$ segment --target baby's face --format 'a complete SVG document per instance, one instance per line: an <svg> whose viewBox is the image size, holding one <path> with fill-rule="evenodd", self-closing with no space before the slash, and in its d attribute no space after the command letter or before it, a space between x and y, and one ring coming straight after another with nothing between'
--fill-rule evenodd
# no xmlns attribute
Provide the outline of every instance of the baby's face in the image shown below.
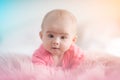
<svg viewBox="0 0 120 80"><path fill-rule="evenodd" d="M71 45L72 44L73 44L76 38L73 28L75 25L70 21L72 20L66 20L62 19L64 20L58 19L60 20L51 20L45 23L44 27L41 32L40 35L43 42L43 45L45 49L53 55L62 55L68 50Z"/></svg>

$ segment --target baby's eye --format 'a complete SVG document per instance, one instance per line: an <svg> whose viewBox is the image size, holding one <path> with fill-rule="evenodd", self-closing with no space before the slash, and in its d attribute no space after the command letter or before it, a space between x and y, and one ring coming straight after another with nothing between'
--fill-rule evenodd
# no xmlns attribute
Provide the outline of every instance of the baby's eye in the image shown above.
<svg viewBox="0 0 120 80"><path fill-rule="evenodd" d="M61 36L61 39L66 39L66 37L65 36Z"/></svg>
<svg viewBox="0 0 120 80"><path fill-rule="evenodd" d="M49 34L48 36L49 38L53 38L55 36L53 34Z"/></svg>

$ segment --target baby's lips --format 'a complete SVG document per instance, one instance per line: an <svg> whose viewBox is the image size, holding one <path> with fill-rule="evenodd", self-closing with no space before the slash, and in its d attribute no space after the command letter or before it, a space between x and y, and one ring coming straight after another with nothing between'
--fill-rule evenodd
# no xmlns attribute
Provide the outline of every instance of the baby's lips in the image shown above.
<svg viewBox="0 0 120 80"><path fill-rule="evenodd" d="M51 49L60 49L55 47L54 47Z"/></svg>

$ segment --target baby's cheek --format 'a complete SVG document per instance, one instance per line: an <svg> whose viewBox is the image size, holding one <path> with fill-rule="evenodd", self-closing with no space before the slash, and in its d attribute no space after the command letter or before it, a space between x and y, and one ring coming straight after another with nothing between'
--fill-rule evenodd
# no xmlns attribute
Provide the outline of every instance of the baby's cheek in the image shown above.
<svg viewBox="0 0 120 80"><path fill-rule="evenodd" d="M62 48L65 52L66 51L70 48L70 44L66 43L62 46Z"/></svg>

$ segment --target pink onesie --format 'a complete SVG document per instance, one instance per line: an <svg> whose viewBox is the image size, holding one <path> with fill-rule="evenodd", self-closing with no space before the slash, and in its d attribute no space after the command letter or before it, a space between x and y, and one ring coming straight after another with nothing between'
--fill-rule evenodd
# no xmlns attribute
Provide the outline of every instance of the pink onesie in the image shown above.
<svg viewBox="0 0 120 80"><path fill-rule="evenodd" d="M84 52L80 50L80 48L75 45L71 45L70 49L64 53L64 55L62 59L61 67L64 69L72 69L77 67L83 59L83 55L84 57L83 53ZM53 66L54 65L54 61L52 56L49 52L44 49L43 45L41 45L40 48L38 48L35 52L32 57L32 62L36 64L40 64L49 66Z"/></svg>

